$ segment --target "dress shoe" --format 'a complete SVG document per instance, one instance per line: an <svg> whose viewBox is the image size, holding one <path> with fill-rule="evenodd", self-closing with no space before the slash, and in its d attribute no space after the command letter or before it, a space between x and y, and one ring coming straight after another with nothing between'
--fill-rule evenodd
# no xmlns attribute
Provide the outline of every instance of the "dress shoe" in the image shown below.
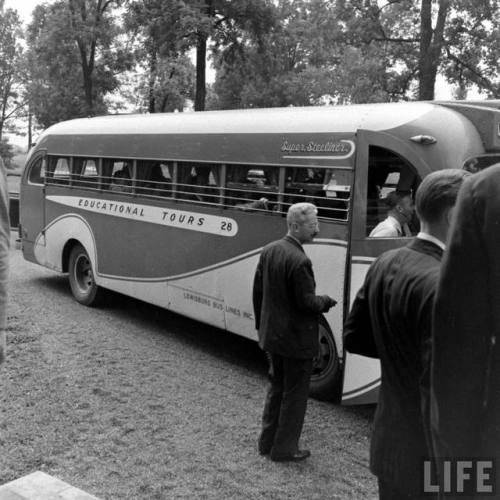
<svg viewBox="0 0 500 500"><path fill-rule="evenodd" d="M291 461L296 462L304 460L310 456L311 454L309 450L298 450L291 454L287 454L281 455L271 454L270 458L272 461L281 462Z"/></svg>

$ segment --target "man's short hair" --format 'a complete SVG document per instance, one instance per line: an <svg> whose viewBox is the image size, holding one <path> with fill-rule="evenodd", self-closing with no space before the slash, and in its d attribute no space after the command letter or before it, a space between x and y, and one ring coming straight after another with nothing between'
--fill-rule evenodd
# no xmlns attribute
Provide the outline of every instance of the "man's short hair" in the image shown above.
<svg viewBox="0 0 500 500"><path fill-rule="evenodd" d="M404 198L409 197L411 198L411 191L407 191L395 190L388 193L388 194L383 200L385 204L390 208L388 209L392 209L398 205Z"/></svg>
<svg viewBox="0 0 500 500"><path fill-rule="evenodd" d="M417 190L415 202L417 214L420 220L429 223L437 222L441 218L445 211L453 207L455 204L459 190L465 178L470 177L470 173L461 169L445 169L433 172L425 177Z"/></svg>
<svg viewBox="0 0 500 500"><path fill-rule="evenodd" d="M305 202L300 202L302 203L297 203L290 206L287 213L287 223L289 227L293 223L301 223L304 221L308 214L312 213L317 214L317 208L314 204Z"/></svg>

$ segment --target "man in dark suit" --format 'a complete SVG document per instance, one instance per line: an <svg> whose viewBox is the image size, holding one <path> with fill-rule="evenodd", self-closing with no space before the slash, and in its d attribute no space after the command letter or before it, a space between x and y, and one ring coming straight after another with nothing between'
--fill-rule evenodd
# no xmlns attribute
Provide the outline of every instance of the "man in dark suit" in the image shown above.
<svg viewBox="0 0 500 500"><path fill-rule="evenodd" d="M424 427L424 409L428 407L428 360L433 303L441 260L456 198L466 172L455 168L431 173L422 182L416 193L416 209L421 225L421 231L408 246L383 253L370 267L364 284L357 295L344 328L344 346L350 352L380 358L382 379L371 444L370 469L379 478L379 499L394 500L428 498L424 493L423 471L424 461L430 457L427 444L429 434Z"/></svg>
<svg viewBox="0 0 500 500"><path fill-rule="evenodd" d="M269 244L262 251L255 275L253 290L253 302L260 347L268 353L270 386L267 394L262 423L262 430L259 440L259 452L263 455L269 454L272 461L298 461L307 458L311 453L307 450L300 450L298 446L306 409L313 358L318 353L318 321L320 313L328 311L337 302L327 295L315 296L315 282L311 263L301 245L312 241L319 231L316 207L309 203L297 203L290 207L287 215L288 233L284 238Z"/></svg>
<svg viewBox="0 0 500 500"><path fill-rule="evenodd" d="M496 460L497 476L500 465L500 211L500 164L496 164L472 176L465 182L458 199L456 213L450 233L449 246L445 254L436 297L433 328L431 395L431 424L436 456L443 459L471 459L475 458ZM500 481L497 480L495 499L500 491ZM469 485L473 490L478 486L474 483Z"/></svg>

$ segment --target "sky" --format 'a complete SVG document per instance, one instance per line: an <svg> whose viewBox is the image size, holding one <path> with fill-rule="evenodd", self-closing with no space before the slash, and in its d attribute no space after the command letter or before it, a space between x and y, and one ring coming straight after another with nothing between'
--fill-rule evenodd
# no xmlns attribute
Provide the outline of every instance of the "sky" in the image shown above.
<svg viewBox="0 0 500 500"><path fill-rule="evenodd" d="M43 3L51 3L50 1L30 0L5 0L5 8L11 8L18 11L19 14L24 23L29 22L32 12L36 5Z"/></svg>

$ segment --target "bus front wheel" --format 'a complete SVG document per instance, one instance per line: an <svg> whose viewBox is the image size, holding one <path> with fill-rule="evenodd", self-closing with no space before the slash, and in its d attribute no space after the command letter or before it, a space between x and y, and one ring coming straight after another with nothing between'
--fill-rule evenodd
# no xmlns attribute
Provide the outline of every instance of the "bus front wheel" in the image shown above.
<svg viewBox="0 0 500 500"><path fill-rule="evenodd" d="M313 361L313 369L311 377L310 390L310 394L317 399L324 400L331 400L337 398L340 392L341 372L340 362L333 334L325 318L321 316L319 324L319 347L318 354Z"/></svg>
<svg viewBox="0 0 500 500"><path fill-rule="evenodd" d="M80 303L87 306L95 306L101 301L103 291L96 283L94 277L94 273L91 262L87 253L83 246L77 244L72 248L69 259L69 264L68 268L69 274L69 282L72 293L75 299Z"/></svg>

